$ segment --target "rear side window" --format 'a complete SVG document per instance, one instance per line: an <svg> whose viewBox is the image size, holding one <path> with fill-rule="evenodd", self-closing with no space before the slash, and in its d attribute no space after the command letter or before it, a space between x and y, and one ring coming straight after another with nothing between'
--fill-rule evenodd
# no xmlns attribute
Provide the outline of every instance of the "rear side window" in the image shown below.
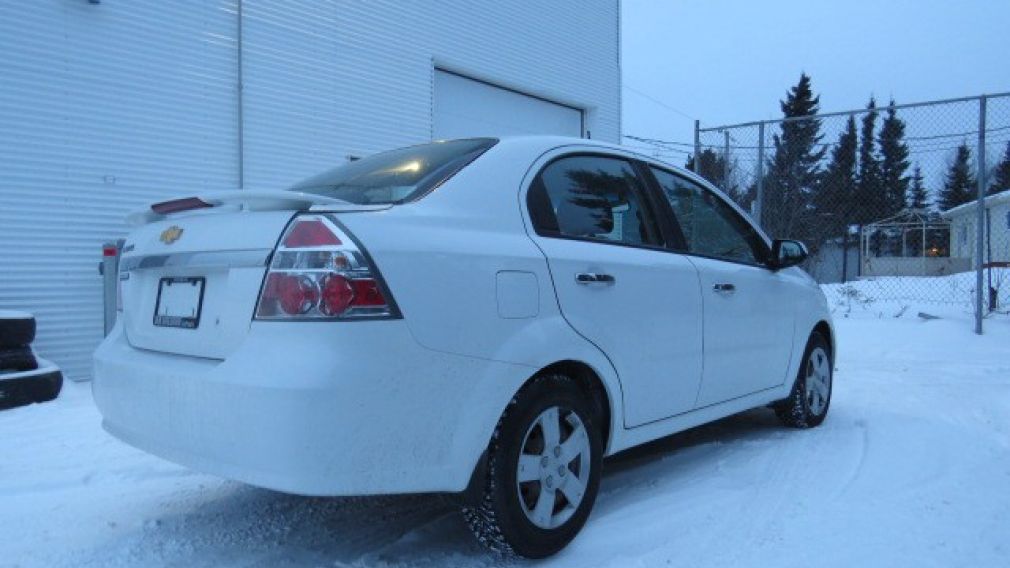
<svg viewBox="0 0 1010 568"><path fill-rule="evenodd" d="M397 149L373 155L338 167L298 183L291 190L330 197L356 204L396 204L418 199L445 181L496 143L496 138L476 138L443 141Z"/></svg>
<svg viewBox="0 0 1010 568"><path fill-rule="evenodd" d="M761 238L749 223L714 193L686 179L663 170L652 168L653 172L665 197L670 204L677 222L684 236L689 253L749 264L760 264L766 257L765 247Z"/></svg>
<svg viewBox="0 0 1010 568"><path fill-rule="evenodd" d="M560 158L546 166L533 182L528 197L530 216L539 235L597 240L622 244L658 246L662 244L654 217L643 200L644 186L630 162L617 158L587 155Z"/></svg>

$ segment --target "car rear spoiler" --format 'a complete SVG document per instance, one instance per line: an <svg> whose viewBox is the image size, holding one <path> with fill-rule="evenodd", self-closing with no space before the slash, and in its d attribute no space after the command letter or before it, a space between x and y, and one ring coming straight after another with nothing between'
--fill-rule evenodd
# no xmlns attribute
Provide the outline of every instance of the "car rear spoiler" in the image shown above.
<svg viewBox="0 0 1010 568"><path fill-rule="evenodd" d="M297 210L360 211L387 209L389 205L358 205L345 201L320 195L292 191L274 190L228 190L180 198L154 203L147 207L127 214L126 221L131 225L141 225L164 219L170 215L225 206L234 206L246 211Z"/></svg>

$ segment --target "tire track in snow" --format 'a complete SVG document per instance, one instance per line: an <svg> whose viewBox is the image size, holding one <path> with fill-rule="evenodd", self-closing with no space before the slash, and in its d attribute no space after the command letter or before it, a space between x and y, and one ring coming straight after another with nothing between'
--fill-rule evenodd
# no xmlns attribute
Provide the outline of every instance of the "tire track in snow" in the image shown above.
<svg viewBox="0 0 1010 568"><path fill-rule="evenodd" d="M845 496L861 476L865 467L869 450L869 438L868 425L864 419L858 419L854 422L854 426L860 431L859 441L858 458L847 478L841 485L837 493L834 498L837 500Z"/></svg>
<svg viewBox="0 0 1010 568"><path fill-rule="evenodd" d="M782 517L781 511L785 508L794 488L807 486L811 470L802 466L815 447L815 431L808 430L792 431L786 430L783 436L778 436L775 443L764 444L766 462L765 475L761 476L753 490L748 492L748 501L740 513L734 512L729 534L733 534L732 549L727 556L725 552L725 534L713 533L711 539L711 548L714 557L721 547L724 553L719 556L728 557L727 566L746 566L755 552L775 542L781 533Z"/></svg>
<svg viewBox="0 0 1010 568"><path fill-rule="evenodd" d="M154 509L141 525L116 527L119 533L105 543L96 543L89 553L72 557L65 566L127 566L169 564L191 566L215 566L232 564L235 558L252 557L261 559L256 565L269 566L353 563L399 540L406 534L447 514L452 509L450 501L438 495L338 498L311 498L287 495L226 482L218 490L180 491L162 508Z"/></svg>

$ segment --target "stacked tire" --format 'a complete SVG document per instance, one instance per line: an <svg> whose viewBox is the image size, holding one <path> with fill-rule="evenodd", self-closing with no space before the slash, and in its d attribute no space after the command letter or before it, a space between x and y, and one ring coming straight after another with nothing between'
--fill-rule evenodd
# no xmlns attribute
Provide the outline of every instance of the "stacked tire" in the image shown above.
<svg viewBox="0 0 1010 568"><path fill-rule="evenodd" d="M45 402L57 397L62 387L63 379L62 373L57 366L36 356L30 346L35 339L36 321L32 314L14 311L0 310L0 410L35 402Z"/></svg>

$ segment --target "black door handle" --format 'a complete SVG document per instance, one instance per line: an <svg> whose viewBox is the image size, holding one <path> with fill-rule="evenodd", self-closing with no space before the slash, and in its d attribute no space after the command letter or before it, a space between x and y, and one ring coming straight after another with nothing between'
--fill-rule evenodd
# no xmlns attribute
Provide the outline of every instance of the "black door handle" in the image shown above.
<svg viewBox="0 0 1010 568"><path fill-rule="evenodd" d="M735 292L735 285L730 283L717 283L713 285L713 291L720 293L731 293Z"/></svg>
<svg viewBox="0 0 1010 568"><path fill-rule="evenodd" d="M583 285L594 284L612 284L616 281L615 277L609 274L601 273L578 273L576 276L576 282Z"/></svg>

